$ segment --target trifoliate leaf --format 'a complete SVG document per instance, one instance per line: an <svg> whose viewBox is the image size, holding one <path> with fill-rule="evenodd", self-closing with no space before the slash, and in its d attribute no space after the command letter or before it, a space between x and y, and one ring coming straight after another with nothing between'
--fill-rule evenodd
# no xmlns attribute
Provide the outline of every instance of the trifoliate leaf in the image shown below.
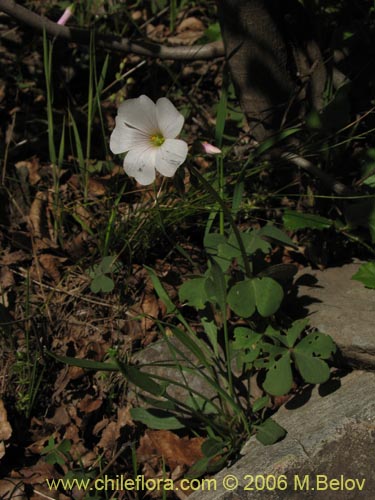
<svg viewBox="0 0 375 500"><path fill-rule="evenodd" d="M254 290L256 306L261 316L268 317L275 313L279 308L283 299L284 295L283 289L280 284L271 278L264 277L266 278L257 278L252 281L252 283Z"/></svg>
<svg viewBox="0 0 375 500"><path fill-rule="evenodd" d="M254 290L251 279L247 279L235 284L230 290L227 297L228 304L231 309L239 316L244 318L249 317L255 312L255 297Z"/></svg>
<svg viewBox="0 0 375 500"><path fill-rule="evenodd" d="M264 390L270 394L277 396L280 396L288 393L291 388L293 383L293 379L291 367L291 363L290 354L287 350L284 355L279 359L270 363L263 386Z"/></svg>
<svg viewBox="0 0 375 500"><path fill-rule="evenodd" d="M182 303L187 303L188 306L194 307L199 310L204 309L206 304L208 300L207 294L205 290L206 277L198 277L185 281L181 286L179 290L179 298Z"/></svg>

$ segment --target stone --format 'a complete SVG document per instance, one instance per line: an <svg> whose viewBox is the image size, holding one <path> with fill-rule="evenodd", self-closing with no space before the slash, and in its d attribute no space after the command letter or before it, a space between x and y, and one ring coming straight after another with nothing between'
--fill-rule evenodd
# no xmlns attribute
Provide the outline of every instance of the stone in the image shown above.
<svg viewBox="0 0 375 500"><path fill-rule="evenodd" d="M345 363L355 367L375 369L375 290L366 288L362 283L351 279L361 264L357 262L335 268L331 268L321 271L306 268L297 280L299 301L303 305L309 316L311 326L331 336L339 348Z"/></svg>
<svg viewBox="0 0 375 500"><path fill-rule="evenodd" d="M320 387L315 387L312 391L295 397L279 410L273 418L289 432L285 439L271 446L263 446L253 437L247 442L242 451L242 458L231 467L226 468L216 475L209 491L207 486L205 491L199 490L189 496L189 500L296 500L303 498L313 498L317 500L370 500L375 498L375 477L374 473L375 453L375 374L370 372L355 371ZM235 484L238 480L238 488L233 491L226 490L224 484Z"/></svg>

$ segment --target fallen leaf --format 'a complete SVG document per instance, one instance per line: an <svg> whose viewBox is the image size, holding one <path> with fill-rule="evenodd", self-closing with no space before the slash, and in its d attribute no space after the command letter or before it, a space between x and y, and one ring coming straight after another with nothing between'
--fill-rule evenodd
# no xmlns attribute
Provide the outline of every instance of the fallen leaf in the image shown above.
<svg viewBox="0 0 375 500"><path fill-rule="evenodd" d="M160 306L159 308L159 303L157 298L154 294L150 293L145 295L142 301L141 305L141 309L145 317L142 318L142 327L146 330L150 329L154 324L154 319L153 318L157 319L159 312Z"/></svg>
<svg viewBox="0 0 375 500"><path fill-rule="evenodd" d="M65 407L61 406L57 407L59 408L56 408L55 412L52 418L47 418L45 419L46 423L52 424L53 425L57 427L65 426L69 424L71 420L69 415Z"/></svg>
<svg viewBox="0 0 375 500"><path fill-rule="evenodd" d="M18 250L13 252L5 254L0 257L0 264L3 266L7 266L20 263L31 258L31 254L28 254L22 250Z"/></svg>
<svg viewBox="0 0 375 500"><path fill-rule="evenodd" d="M80 410L84 413L90 413L97 410L102 404L102 399L97 397L94 397L88 394L85 395L85 396L80 402L78 406L79 410Z"/></svg>
<svg viewBox="0 0 375 500"><path fill-rule="evenodd" d="M15 164L15 166L17 170L26 168L28 172L28 181L31 186L35 185L41 180L41 176L39 174L40 165L39 161L36 157L32 157L31 161L20 161Z"/></svg>
<svg viewBox="0 0 375 500"><path fill-rule="evenodd" d="M13 499L22 500L27 498L23 486L22 481L12 478L6 477L0 480L0 498L3 500L8 500Z"/></svg>
<svg viewBox="0 0 375 500"><path fill-rule="evenodd" d="M201 448L204 438L197 437L193 438L181 438L172 432L167 430L146 430L145 434L141 437L140 444L136 452L138 461L143 462L147 462L150 458L155 460L155 457L162 458L172 471L179 466L191 467L196 461L203 457Z"/></svg>
<svg viewBox="0 0 375 500"><path fill-rule="evenodd" d="M12 433L12 428L10 424L7 419L7 412L4 405L3 400L0 399L0 440L2 441L7 440L11 437Z"/></svg>
<svg viewBox="0 0 375 500"><path fill-rule="evenodd" d="M188 17L181 22L176 29L177 35L167 38L170 43L181 45L191 45L193 44L204 35L205 28L204 24L200 20L195 17Z"/></svg>
<svg viewBox="0 0 375 500"><path fill-rule="evenodd" d="M39 255L38 260L42 270L43 274L47 274L48 277L51 278L55 285L59 282L61 278L59 268L59 266L67 260L67 259L63 257L59 257L48 253L44 253Z"/></svg>
<svg viewBox="0 0 375 500"><path fill-rule="evenodd" d="M8 267L2 267L0 270L0 286L2 291L3 291L9 288L15 284L14 276L13 274Z"/></svg>

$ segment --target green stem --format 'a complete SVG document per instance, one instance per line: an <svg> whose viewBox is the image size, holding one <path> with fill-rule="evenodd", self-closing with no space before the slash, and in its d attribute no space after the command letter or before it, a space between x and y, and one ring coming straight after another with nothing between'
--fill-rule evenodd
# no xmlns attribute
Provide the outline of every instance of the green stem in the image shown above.
<svg viewBox="0 0 375 500"><path fill-rule="evenodd" d="M195 167L190 165L189 168L192 173L197 177L207 190L215 199L221 207L222 211L226 216L232 228L240 249L240 250L244 264L246 276L251 279L252 274L248 257L243 242L241 235L231 213L220 196L211 185L199 171Z"/></svg>

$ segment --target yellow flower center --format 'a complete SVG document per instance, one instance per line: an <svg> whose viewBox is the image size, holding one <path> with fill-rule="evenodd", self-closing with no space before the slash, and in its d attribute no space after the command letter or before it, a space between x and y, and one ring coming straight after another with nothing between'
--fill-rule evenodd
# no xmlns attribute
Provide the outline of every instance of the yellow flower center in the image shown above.
<svg viewBox="0 0 375 500"><path fill-rule="evenodd" d="M158 147L162 145L165 141L164 137L160 134L155 134L150 137L152 144Z"/></svg>

